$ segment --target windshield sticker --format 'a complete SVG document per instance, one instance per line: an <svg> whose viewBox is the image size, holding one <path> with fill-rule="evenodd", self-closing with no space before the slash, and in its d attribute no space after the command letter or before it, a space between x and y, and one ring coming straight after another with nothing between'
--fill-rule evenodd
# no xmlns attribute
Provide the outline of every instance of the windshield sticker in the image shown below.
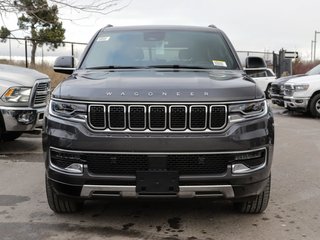
<svg viewBox="0 0 320 240"><path fill-rule="evenodd" d="M225 61L217 60L212 60L214 66L221 67L227 67L227 65Z"/></svg>
<svg viewBox="0 0 320 240"><path fill-rule="evenodd" d="M108 37L100 37L97 39L97 43L98 42L108 41L110 38L110 36L106 36Z"/></svg>

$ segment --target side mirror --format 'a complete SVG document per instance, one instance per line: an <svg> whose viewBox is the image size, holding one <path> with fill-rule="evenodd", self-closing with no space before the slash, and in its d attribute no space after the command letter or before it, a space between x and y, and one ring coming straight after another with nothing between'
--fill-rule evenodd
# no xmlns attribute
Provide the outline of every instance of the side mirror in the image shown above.
<svg viewBox="0 0 320 240"><path fill-rule="evenodd" d="M258 57L250 56L246 58L246 68L266 68L267 66L267 65L264 59L260 57Z"/></svg>
<svg viewBox="0 0 320 240"><path fill-rule="evenodd" d="M74 57L70 56L62 56L60 57L59 57L55 60L53 69L54 69L55 73L56 72L67 74L72 74L75 69L74 64L75 60Z"/></svg>

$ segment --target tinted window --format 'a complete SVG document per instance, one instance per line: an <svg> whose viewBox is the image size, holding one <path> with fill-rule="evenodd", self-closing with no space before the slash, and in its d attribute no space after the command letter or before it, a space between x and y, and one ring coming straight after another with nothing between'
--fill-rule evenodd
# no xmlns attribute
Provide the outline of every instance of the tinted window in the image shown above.
<svg viewBox="0 0 320 240"><path fill-rule="evenodd" d="M134 31L102 31L96 38L82 64L81 68L90 68L107 66L134 67L143 67L173 65L193 66L198 67L220 69L240 69L234 57L225 40L221 34L214 32L186 31L171 30L149 31L136 30Z"/></svg>

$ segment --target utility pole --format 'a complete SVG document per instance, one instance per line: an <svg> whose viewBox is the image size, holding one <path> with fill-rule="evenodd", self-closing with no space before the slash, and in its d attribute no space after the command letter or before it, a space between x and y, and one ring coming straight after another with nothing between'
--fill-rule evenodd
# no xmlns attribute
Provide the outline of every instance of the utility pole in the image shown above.
<svg viewBox="0 0 320 240"><path fill-rule="evenodd" d="M314 53L313 51L314 55L314 59L312 60L316 61L316 52L317 38L317 34L319 34L320 32L319 31L315 31L314 47Z"/></svg>
<svg viewBox="0 0 320 240"><path fill-rule="evenodd" d="M313 60L313 56L314 44L314 40L311 40L311 63Z"/></svg>

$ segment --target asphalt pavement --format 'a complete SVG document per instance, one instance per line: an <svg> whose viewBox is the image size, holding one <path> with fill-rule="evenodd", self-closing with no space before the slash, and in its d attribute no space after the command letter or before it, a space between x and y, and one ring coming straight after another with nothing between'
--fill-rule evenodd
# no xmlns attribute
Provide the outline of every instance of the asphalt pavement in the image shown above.
<svg viewBox="0 0 320 240"><path fill-rule="evenodd" d="M55 214L49 208L46 201L44 178L44 167L42 154L41 135L24 135L16 141L8 143L0 143L0 240L34 240L41 239L60 240L69 239L73 240L128 239L184 239L188 240L205 239L209 240L226 239L230 240L237 239L253 240L268 239L295 240L305 239L316 240L320 239L320 140L320 120L300 114L293 114L285 111L281 108L274 108L275 118L276 138L272 177L271 201L265 213L256 215L248 215L235 213L232 208L232 204L228 202L198 201L155 201L119 200L92 202L86 203L84 210L76 214Z"/></svg>

